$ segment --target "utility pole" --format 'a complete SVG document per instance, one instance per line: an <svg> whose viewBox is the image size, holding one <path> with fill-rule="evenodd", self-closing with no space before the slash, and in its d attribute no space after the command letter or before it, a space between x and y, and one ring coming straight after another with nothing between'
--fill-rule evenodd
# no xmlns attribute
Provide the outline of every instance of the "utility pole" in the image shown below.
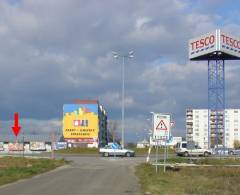
<svg viewBox="0 0 240 195"><path fill-rule="evenodd" d="M51 134L51 151L52 149L51 154L51 158L54 159L55 159L54 149L54 145L53 145L55 141L55 134L53 131Z"/></svg>

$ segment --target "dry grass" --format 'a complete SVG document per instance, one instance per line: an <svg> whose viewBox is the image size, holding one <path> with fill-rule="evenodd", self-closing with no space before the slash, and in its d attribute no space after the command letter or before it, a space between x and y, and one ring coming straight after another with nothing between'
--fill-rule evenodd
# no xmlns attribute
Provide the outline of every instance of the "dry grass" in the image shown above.
<svg viewBox="0 0 240 195"><path fill-rule="evenodd" d="M240 187L239 183L240 177L240 168L236 167L225 167L221 166L211 167L185 167L181 168L177 171L168 170L165 174L161 167L157 175L155 172L155 167L150 165L144 164L140 164L136 169L136 174L139 178L144 191L152 192L152 194L158 194L169 195L167 194L176 195L186 195L190 194L203 195L238 195L240 191Z"/></svg>
<svg viewBox="0 0 240 195"><path fill-rule="evenodd" d="M0 185L1 185L15 181L24 178L32 177L34 175L45 172L60 166L64 164L65 162L64 160L60 160L42 159L34 159L18 157L2 157L4 158L0 158Z"/></svg>

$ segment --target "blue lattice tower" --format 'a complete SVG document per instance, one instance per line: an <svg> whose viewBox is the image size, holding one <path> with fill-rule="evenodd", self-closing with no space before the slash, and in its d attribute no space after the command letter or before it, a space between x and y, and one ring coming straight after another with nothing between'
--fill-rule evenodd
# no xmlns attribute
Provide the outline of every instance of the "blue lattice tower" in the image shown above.
<svg viewBox="0 0 240 195"><path fill-rule="evenodd" d="M224 138L225 132L224 123L225 119L224 115L225 111L225 85L224 60L220 59L215 59L217 60L208 60L208 114L209 112L208 117L209 126L208 124L209 140L209 147L212 147L220 145L225 145Z"/></svg>

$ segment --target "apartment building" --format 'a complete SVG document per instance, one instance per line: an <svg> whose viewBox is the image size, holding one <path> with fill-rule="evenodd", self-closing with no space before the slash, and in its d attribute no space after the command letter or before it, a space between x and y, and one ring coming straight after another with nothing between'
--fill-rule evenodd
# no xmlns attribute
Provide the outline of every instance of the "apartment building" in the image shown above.
<svg viewBox="0 0 240 195"><path fill-rule="evenodd" d="M234 146L234 141L236 140L240 141L240 109L225 109L225 114L223 117L223 111L211 111L208 114L208 109L186 109L186 137L187 141L192 141L196 143L203 148L214 147L215 143L221 144L225 144L226 147L233 148Z"/></svg>

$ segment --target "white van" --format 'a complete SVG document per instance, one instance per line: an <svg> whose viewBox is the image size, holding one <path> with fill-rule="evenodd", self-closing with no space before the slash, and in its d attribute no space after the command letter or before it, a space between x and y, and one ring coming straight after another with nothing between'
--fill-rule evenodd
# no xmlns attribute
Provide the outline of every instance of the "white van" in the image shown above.
<svg viewBox="0 0 240 195"><path fill-rule="evenodd" d="M204 156L206 157L212 154L211 150L206 149L202 149L202 148L198 146L193 144L194 143L189 143L185 141L184 141L177 143L176 149L175 151L177 155L182 156L188 157L189 156Z"/></svg>

